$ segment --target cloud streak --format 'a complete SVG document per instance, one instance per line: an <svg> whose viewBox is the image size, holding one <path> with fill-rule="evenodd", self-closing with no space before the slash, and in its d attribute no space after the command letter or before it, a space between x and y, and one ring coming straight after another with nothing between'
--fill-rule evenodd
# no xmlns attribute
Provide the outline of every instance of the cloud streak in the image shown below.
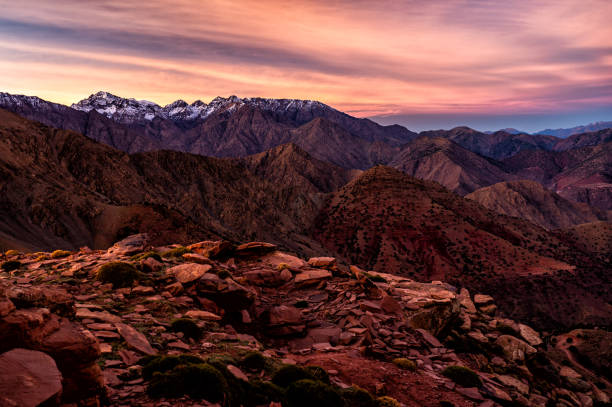
<svg viewBox="0 0 612 407"><path fill-rule="evenodd" d="M123 95L151 99L163 105L177 98L205 100L220 95L283 97L318 99L358 115L401 115L442 113L459 114L555 112L612 106L612 3L606 0L562 0L506 1L480 0L328 1L304 0L289 2L279 0L241 1L151 0L145 4L135 0L54 0L24 0L17 2L0 0L0 89L33 94L67 104L101 88Z"/></svg>

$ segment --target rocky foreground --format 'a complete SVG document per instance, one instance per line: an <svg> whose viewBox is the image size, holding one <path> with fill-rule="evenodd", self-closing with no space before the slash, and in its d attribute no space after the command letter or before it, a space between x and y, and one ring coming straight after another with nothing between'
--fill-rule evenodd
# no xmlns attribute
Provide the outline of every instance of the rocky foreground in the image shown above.
<svg viewBox="0 0 612 407"><path fill-rule="evenodd" d="M186 247L148 247L145 235L134 235L103 251L81 250L77 252L30 253L6 252L0 270L0 406L72 405L155 406L379 406L609 406L612 387L609 380L610 336L606 331L578 330L556 337L546 337L526 325L499 316L493 298L438 282L425 283L339 264L332 258L313 258L307 261L277 250L273 244L253 242L237 246L225 241L205 241Z"/></svg>

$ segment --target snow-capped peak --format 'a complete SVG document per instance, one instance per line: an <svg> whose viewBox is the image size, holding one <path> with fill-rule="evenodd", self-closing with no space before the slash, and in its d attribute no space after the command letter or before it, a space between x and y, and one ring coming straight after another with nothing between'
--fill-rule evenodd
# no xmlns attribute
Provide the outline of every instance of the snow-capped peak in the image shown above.
<svg viewBox="0 0 612 407"><path fill-rule="evenodd" d="M216 97L208 104L198 100L191 104L180 99L163 107L146 100L127 99L116 96L108 92L100 91L77 103L72 105L72 108L87 112L94 110L114 120L124 123L132 123L152 120L156 117L178 121L186 121L203 120L212 114L224 111L230 113L245 105L268 111L310 111L314 109L328 107L320 102L308 100L284 99L240 98L234 95L227 98L221 97Z"/></svg>

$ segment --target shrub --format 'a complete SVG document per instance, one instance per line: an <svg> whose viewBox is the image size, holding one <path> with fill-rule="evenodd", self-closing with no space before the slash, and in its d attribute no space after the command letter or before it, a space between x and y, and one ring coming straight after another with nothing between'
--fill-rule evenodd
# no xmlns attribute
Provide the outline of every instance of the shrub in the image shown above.
<svg viewBox="0 0 612 407"><path fill-rule="evenodd" d="M163 373L155 373L150 380L147 391L150 396L158 398L161 397L178 397L187 395L194 399L205 399L211 403L221 402L224 400L228 391L228 386L225 377L214 367L208 364L203 363L201 364L194 364L178 365L171 370Z"/></svg>
<svg viewBox="0 0 612 407"><path fill-rule="evenodd" d="M241 361L241 365L248 369L253 370L259 371L265 368L266 358L261 352L251 351L246 354Z"/></svg>
<svg viewBox="0 0 612 407"><path fill-rule="evenodd" d="M49 257L47 255L43 254L38 256L37 256L35 260L36 261L44 261L49 259Z"/></svg>
<svg viewBox="0 0 612 407"><path fill-rule="evenodd" d="M326 384L330 384L330 379L328 373L322 368L318 366L306 366L306 369L315 379L320 381Z"/></svg>
<svg viewBox="0 0 612 407"><path fill-rule="evenodd" d="M97 272L97 279L104 283L112 283L113 288L129 287L138 278L138 271L133 265L123 262L111 262L101 266Z"/></svg>
<svg viewBox="0 0 612 407"><path fill-rule="evenodd" d="M377 406L380 407L401 407L401 404L395 399L387 396L383 396L376 399Z"/></svg>
<svg viewBox="0 0 612 407"><path fill-rule="evenodd" d="M19 254L20 253L16 250L7 250L5 253L6 256L14 256Z"/></svg>
<svg viewBox="0 0 612 407"><path fill-rule="evenodd" d="M443 370L442 374L450 379L457 384L463 387L478 387L481 385L481 381L477 373L470 369L466 367L462 366L449 366Z"/></svg>
<svg viewBox="0 0 612 407"><path fill-rule="evenodd" d="M315 380L315 377L309 371L302 367L295 365L284 365L273 374L272 378L272 382L277 385L284 388L288 387L291 384L300 380L306 379Z"/></svg>
<svg viewBox="0 0 612 407"><path fill-rule="evenodd" d="M131 259L133 261L139 261L144 260L148 258L153 258L158 261L162 263L162 258L157 252L153 251L148 251L132 256Z"/></svg>
<svg viewBox="0 0 612 407"><path fill-rule="evenodd" d="M277 271L279 271L279 272L285 269L289 269L289 268L288 264L284 263L279 263L277 266Z"/></svg>
<svg viewBox="0 0 612 407"><path fill-rule="evenodd" d="M185 338L191 338L197 341L202 338L202 331L195 321L191 319L187 318L181 318L175 320L171 322L171 330L174 332L182 332Z"/></svg>
<svg viewBox="0 0 612 407"><path fill-rule="evenodd" d="M371 394L367 391L358 387L354 386L343 390L342 391L341 395L344 400L346 406L357 407L377 407L376 401Z"/></svg>
<svg viewBox="0 0 612 407"><path fill-rule="evenodd" d="M55 250L50 254L50 258L54 259L63 258L68 256L72 254L72 252L63 250Z"/></svg>
<svg viewBox="0 0 612 407"><path fill-rule="evenodd" d="M343 407L344 403L339 393L329 385L319 381L307 379L304 379L293 382L287 389L286 394L286 407L310 407L314 406L321 407Z"/></svg>
<svg viewBox="0 0 612 407"><path fill-rule="evenodd" d="M18 269L22 266L21 262L14 260L10 260L2 263L0 267L4 272L10 272Z"/></svg>
<svg viewBox="0 0 612 407"><path fill-rule="evenodd" d="M273 383L257 379L250 382L250 387L247 396L249 404L247 405L267 405L271 402L281 402L284 397L284 392L282 388Z"/></svg>
<svg viewBox="0 0 612 407"><path fill-rule="evenodd" d="M415 371L417 368L415 362L406 358L396 358L391 362L399 368L405 370Z"/></svg>
<svg viewBox="0 0 612 407"><path fill-rule="evenodd" d="M196 356L185 354L181 355L161 356L148 356L141 359L138 363L142 366L142 376L144 380L149 380L157 373L165 373L180 365L199 364L205 363L202 359Z"/></svg>
<svg viewBox="0 0 612 407"><path fill-rule="evenodd" d="M161 256L165 258L180 257L182 257L184 253L189 253L190 251L191 250L185 247L181 246L167 251L163 253L162 254Z"/></svg>

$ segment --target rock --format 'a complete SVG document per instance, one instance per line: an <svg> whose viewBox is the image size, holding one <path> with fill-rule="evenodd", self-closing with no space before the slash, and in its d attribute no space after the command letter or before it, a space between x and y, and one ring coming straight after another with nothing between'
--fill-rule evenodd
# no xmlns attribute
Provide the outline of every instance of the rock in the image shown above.
<svg viewBox="0 0 612 407"><path fill-rule="evenodd" d="M163 266L163 264L154 258L152 257L148 257L145 259L141 259L140 263L143 269L148 272L157 272L161 270Z"/></svg>
<svg viewBox="0 0 612 407"><path fill-rule="evenodd" d="M476 294L474 297L474 301L475 305L479 307L493 303L494 301L493 297L492 297L488 295L480 294Z"/></svg>
<svg viewBox="0 0 612 407"><path fill-rule="evenodd" d="M188 248L194 252L205 256L211 259L218 259L231 257L234 253L235 245L228 241L205 241L190 245Z"/></svg>
<svg viewBox="0 0 612 407"><path fill-rule="evenodd" d="M212 266L207 264L206 265L194 263L186 263L168 269L166 272L168 275L172 275L176 278L178 282L182 284L186 284L195 281L199 279L205 274L212 269Z"/></svg>
<svg viewBox="0 0 612 407"><path fill-rule="evenodd" d="M389 295L385 295L382 300L380 305L383 311L388 314L396 314L402 312L402 307L401 305L396 299Z"/></svg>
<svg viewBox="0 0 612 407"><path fill-rule="evenodd" d="M497 309L497 306L494 304L490 304L488 305L480 306L479 309L481 312L487 315L494 315Z"/></svg>
<svg viewBox="0 0 612 407"><path fill-rule="evenodd" d="M562 366L559 372L559 376L566 378L573 378L578 379L582 377L580 374L573 369L567 366Z"/></svg>
<svg viewBox="0 0 612 407"><path fill-rule="evenodd" d="M335 270L337 266L336 263L336 259L332 257L313 257L308 260L308 263L311 267L322 268L330 270Z"/></svg>
<svg viewBox="0 0 612 407"><path fill-rule="evenodd" d="M135 235L131 235L120 241L115 243L114 245L107 250L107 254L118 255L123 255L127 256L135 254L143 251L147 242L148 238L147 234L137 234Z"/></svg>
<svg viewBox="0 0 612 407"><path fill-rule="evenodd" d="M538 332L528 326L523 324L519 324L519 331L522 338L526 341L532 346L537 346L543 343L543 342Z"/></svg>
<svg viewBox="0 0 612 407"><path fill-rule="evenodd" d="M273 244L262 242L251 242L239 245L235 250L235 255L239 257L260 257L268 253L272 252L276 250L277 246Z"/></svg>
<svg viewBox="0 0 612 407"><path fill-rule="evenodd" d="M281 267L288 268L291 270L297 270L303 268L308 264L305 261L295 256L279 251L274 251L260 258L259 260L262 264L278 270Z"/></svg>
<svg viewBox="0 0 612 407"><path fill-rule="evenodd" d="M520 380L508 375L495 375L495 376L499 382L508 387L512 387L521 393L526 395L529 394L529 385L524 383Z"/></svg>
<svg viewBox="0 0 612 407"><path fill-rule="evenodd" d="M229 372L235 377L246 382L250 381L249 380L247 376L237 367L233 365L229 364L226 367Z"/></svg>
<svg viewBox="0 0 612 407"><path fill-rule="evenodd" d="M243 275L249 282L252 285L264 286L273 287L281 285L286 281L281 278L281 274L277 271L273 270L263 270L259 269L246 272ZM288 271L291 276L291 274L287 269L287 273Z"/></svg>
<svg viewBox="0 0 612 407"><path fill-rule="evenodd" d="M211 273L207 273L198 280L197 286L197 290L200 295L208 298L226 310L235 310L237 311L248 308L254 300L256 295L253 290L249 289L230 278L222 279L218 276Z"/></svg>
<svg viewBox="0 0 612 407"><path fill-rule="evenodd" d="M409 317L409 323L411 327L425 329L435 335L439 334L441 332L451 323L452 323L459 314L459 309L460 309L458 300L455 298L454 300L442 301L433 301L429 300L425 302L423 306L418 306L413 314Z"/></svg>
<svg viewBox="0 0 612 407"><path fill-rule="evenodd" d="M293 277L293 275L289 269L285 268L279 274L280 279L284 282L286 282L290 281Z"/></svg>
<svg viewBox="0 0 612 407"><path fill-rule="evenodd" d="M192 263L205 264L212 265L213 263L209 258L200 254L196 253L186 253L182 256L184 260L185 260Z"/></svg>
<svg viewBox="0 0 612 407"><path fill-rule="evenodd" d="M128 345L130 347L142 353L149 355L153 355L157 353L151 346L147 339L143 334L132 327L126 324L122 323L114 323L119 333L124 339Z"/></svg>
<svg viewBox="0 0 612 407"><path fill-rule="evenodd" d="M306 286L315 285L323 281L331 278L333 274L329 271L325 270L312 269L303 271L295 276L294 282L297 287L302 287Z"/></svg>
<svg viewBox="0 0 612 407"><path fill-rule="evenodd" d="M462 307L466 309L466 311L473 314L477 311L474 303L471 299L469 291L465 288L460 289L459 300Z"/></svg>
<svg viewBox="0 0 612 407"><path fill-rule="evenodd" d="M176 296L180 294L183 290L184 289L182 284L178 281L174 283L166 286L165 289L166 290L174 296Z"/></svg>
<svg viewBox="0 0 612 407"><path fill-rule="evenodd" d="M4 406L27 407L35 407L51 399L58 399L62 389L62 376L54 360L48 355L39 351L17 348L0 355L0 405Z"/></svg>
<svg viewBox="0 0 612 407"><path fill-rule="evenodd" d="M302 313L299 309L291 306L281 305L273 307L268 310L268 320L267 333L273 336L284 336L302 333L305 329Z"/></svg>
<svg viewBox="0 0 612 407"><path fill-rule="evenodd" d="M508 359L515 361L524 361L526 355L537 353L536 349L531 346L525 342L519 339L509 335L502 335L496 339L496 344L502 348L504 353Z"/></svg>
<svg viewBox="0 0 612 407"><path fill-rule="evenodd" d="M78 308L76 314L76 318L87 319L91 319L98 320L111 323L120 322L121 318L115 315L113 315L105 311L91 311L86 308Z"/></svg>
<svg viewBox="0 0 612 407"><path fill-rule="evenodd" d="M217 321L221 320L222 318L218 315L215 314L211 312L200 310L190 310L185 313L185 316L189 318L202 320Z"/></svg>

